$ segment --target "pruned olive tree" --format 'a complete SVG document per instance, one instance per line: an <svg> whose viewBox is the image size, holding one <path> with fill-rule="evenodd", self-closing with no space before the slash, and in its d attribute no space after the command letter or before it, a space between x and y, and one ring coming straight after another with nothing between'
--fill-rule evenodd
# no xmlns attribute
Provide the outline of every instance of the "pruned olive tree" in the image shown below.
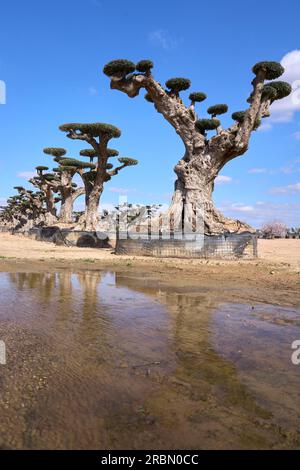
<svg viewBox="0 0 300 470"><path fill-rule="evenodd" d="M269 108L273 101L286 97L290 94L291 88L289 84L281 81L264 82L271 80L276 80L284 71L283 67L278 62L259 62L252 69L255 76L252 82L253 90L248 100L249 105L246 110L233 113L232 118L236 122L226 129L222 128L220 120L216 118L226 112L229 107L225 104L219 104L209 107L207 111L210 117L199 118L195 105L207 99L203 92L193 92L189 94L190 104L186 107L180 96L180 92L188 89L191 85L190 80L183 78L172 78L166 81L166 89L152 76L153 62L144 59L136 64L127 60L114 60L105 65L103 71L110 79L110 86L125 93L131 98L138 96L142 88L146 90L145 99L154 104L155 109L171 124L184 143L185 149L185 154L175 166L174 170L177 176L174 193L169 211L176 225L179 225L185 210L185 217L191 220L195 217L196 207L202 204L204 215L204 229L206 234L214 234L226 231L236 231L251 228L245 224L225 217L215 208L212 198L214 187L214 182L220 171L230 160L242 155L247 151L251 134L260 125L261 119L270 115ZM209 131L214 131L214 135L208 137Z"/></svg>
<svg viewBox="0 0 300 470"><path fill-rule="evenodd" d="M46 209L44 203L44 198L43 193L39 192L34 193L33 191L27 190L21 186L16 186L15 188L18 192L18 194L11 197L7 200L7 205L2 208L1 217L1 221L10 228L17 230L27 230L37 225L43 225L45 222L45 217Z"/></svg>
<svg viewBox="0 0 300 470"><path fill-rule="evenodd" d="M59 164L59 166L52 169L56 176L56 179L50 183L55 192L59 194L60 209L59 218L59 222L67 224L71 224L73 221L73 209L74 203L79 196L83 195L85 191L84 187L79 187L72 181L77 169L76 167L67 167L60 165L60 161L63 160L66 153L66 150L62 148L58 148L48 147L43 150L45 154L53 156L55 162Z"/></svg>
<svg viewBox="0 0 300 470"><path fill-rule="evenodd" d="M55 174L51 173L43 173L49 169L49 168L45 166L36 166L37 176L30 178L29 181L32 185L38 189L43 192L47 211L46 214L46 219L47 225L51 225L58 221L56 204L55 197L54 193L56 192L57 184L59 182L59 178Z"/></svg>
<svg viewBox="0 0 300 470"><path fill-rule="evenodd" d="M108 181L121 170L126 167L136 165L138 162L134 159L125 157L119 158L120 165L115 167L109 161L110 158L118 155L117 151L108 148L108 144L111 139L120 137L121 131L116 127L112 125L103 123L93 123L89 124L81 123L68 123L60 126L60 130L64 131L70 139L84 141L91 146L89 149L83 150L79 153L83 156L89 157L90 162L84 162L79 160L66 158L59 160L59 164L65 168L75 168L82 178L85 188L85 198L86 203L85 216L83 222L83 229L91 231L97 230L99 219L99 205L105 182ZM88 172L83 170L89 169Z"/></svg>

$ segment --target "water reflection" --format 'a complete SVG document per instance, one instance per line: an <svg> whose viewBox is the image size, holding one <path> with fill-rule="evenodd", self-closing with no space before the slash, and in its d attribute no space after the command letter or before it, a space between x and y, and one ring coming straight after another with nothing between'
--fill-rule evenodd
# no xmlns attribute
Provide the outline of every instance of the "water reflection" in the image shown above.
<svg viewBox="0 0 300 470"><path fill-rule="evenodd" d="M75 273L65 270L60 272L20 273L5 273L0 275L1 298L0 317L0 338L7 342L8 364L0 369L0 406L1 410L0 445L5 448L269 448L293 448L298 446L299 376L282 355L290 340L299 337L299 310L252 309L248 305L224 304L215 295L179 290L170 283L165 289L155 287L155 283L142 276L92 270ZM284 385L286 399L282 399Z"/></svg>

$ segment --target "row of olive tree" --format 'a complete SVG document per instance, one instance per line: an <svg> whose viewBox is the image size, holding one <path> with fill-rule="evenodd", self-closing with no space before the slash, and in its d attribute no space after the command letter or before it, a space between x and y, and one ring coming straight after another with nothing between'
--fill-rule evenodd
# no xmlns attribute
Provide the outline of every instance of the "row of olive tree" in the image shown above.
<svg viewBox="0 0 300 470"><path fill-rule="evenodd" d="M15 186L18 194L9 198L1 213L1 220L14 228L31 227L35 225L74 224L74 215L73 208L75 200L81 195L85 194L85 210L78 222L77 226L84 230L93 231L98 229L100 199L104 189L104 184L125 167L136 165L139 161L128 157L119 157L119 152L115 149L109 148L108 145L111 139L120 137L121 131L116 127L110 124L100 123L68 123L60 126L60 130L67 133L67 137L74 140L80 140L86 142L90 147L86 149L80 150L80 156L88 158L88 161L65 156L67 152L64 148L49 147L44 149L44 153L53 157L56 166L49 173L49 166L36 166L37 175L28 180L37 189L36 193L21 186ZM79 175L83 184L79 188L73 180L75 175ZM113 157L118 157L118 162L115 166L111 161ZM59 202L61 211L56 208Z"/></svg>

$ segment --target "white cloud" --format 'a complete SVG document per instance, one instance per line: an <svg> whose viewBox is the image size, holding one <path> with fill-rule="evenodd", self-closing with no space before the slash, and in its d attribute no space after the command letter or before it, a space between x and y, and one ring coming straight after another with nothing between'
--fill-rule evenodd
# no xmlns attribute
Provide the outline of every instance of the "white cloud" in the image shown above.
<svg viewBox="0 0 300 470"><path fill-rule="evenodd" d="M235 211L240 212L250 212L254 211L254 207L251 205L246 205L242 203L236 203L232 205L232 207Z"/></svg>
<svg viewBox="0 0 300 470"><path fill-rule="evenodd" d="M300 182L294 184L283 186L271 188L269 192L273 194L278 194L295 193L300 192Z"/></svg>
<svg viewBox="0 0 300 470"><path fill-rule="evenodd" d="M175 39L171 37L168 31L163 29L159 29L149 33L148 38L151 43L156 46L160 47L166 51L171 50L177 47L181 41Z"/></svg>
<svg viewBox="0 0 300 470"><path fill-rule="evenodd" d="M300 50L293 50L285 55L282 59L281 63L285 70L284 74L278 80L286 81L291 84L293 88L293 92L287 97L281 100L277 100L272 104L271 109L271 122L288 122L292 120L295 112L300 110Z"/></svg>
<svg viewBox="0 0 300 470"><path fill-rule="evenodd" d="M259 168L261 167L249 169L248 172L250 174L266 174L270 175L283 174L292 174L299 173L300 171L300 165L299 167L300 159L298 158L288 162L285 166L275 169Z"/></svg>
<svg viewBox="0 0 300 470"><path fill-rule="evenodd" d="M232 177L223 175L219 175L215 180L215 183L218 184L224 184L231 183L232 181Z"/></svg>
<svg viewBox="0 0 300 470"><path fill-rule="evenodd" d="M262 174L267 172L267 169L265 168L251 168L253 169L249 169L248 172L250 174Z"/></svg>
<svg viewBox="0 0 300 470"><path fill-rule="evenodd" d="M300 226L300 203L283 203L279 204L266 201L259 201L254 204L255 205L247 206L241 203L227 203L218 208L226 215L230 217L244 220L246 222L255 227L260 227L266 221L275 219L280 220L287 224L287 226ZM251 210L242 210L246 207L251 207Z"/></svg>
<svg viewBox="0 0 300 470"><path fill-rule="evenodd" d="M129 193L130 192L135 192L136 190L132 188L131 189L129 188L115 187L111 187L107 190L114 193L125 194Z"/></svg>
<svg viewBox="0 0 300 470"><path fill-rule="evenodd" d="M20 178L28 180L29 179L35 176L36 176L36 172L26 171L21 172L17 173L17 177Z"/></svg>
<svg viewBox="0 0 300 470"><path fill-rule="evenodd" d="M263 132L271 130L273 127L271 123L270 122L266 122L266 123L261 124L258 129L259 132Z"/></svg>

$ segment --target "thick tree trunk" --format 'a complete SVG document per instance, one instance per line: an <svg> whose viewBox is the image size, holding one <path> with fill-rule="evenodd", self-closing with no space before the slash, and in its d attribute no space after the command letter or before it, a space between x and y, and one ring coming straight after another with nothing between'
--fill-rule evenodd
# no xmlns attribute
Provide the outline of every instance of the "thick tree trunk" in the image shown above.
<svg viewBox="0 0 300 470"><path fill-rule="evenodd" d="M212 196L214 188L214 183L217 176L224 163L214 153L212 148L207 154L207 149L197 151L195 148L192 153L186 152L184 158L180 160L174 169L177 176L174 192L168 214L172 219L176 228L182 227L186 232L193 231L201 232L207 234L218 234L229 231L232 232L238 232L248 230L252 230L250 226L242 222L225 217L222 213L217 210L214 204Z"/></svg>
<svg viewBox="0 0 300 470"><path fill-rule="evenodd" d="M59 221L63 223L72 223L73 221L73 202L72 197L71 190L68 191L64 190L62 194L61 201L61 205L60 212Z"/></svg>
<svg viewBox="0 0 300 470"><path fill-rule="evenodd" d="M98 229L99 217L99 208L100 198L102 194L103 190L103 186L93 186L91 190L90 186L86 188L86 200L85 219L84 226L85 230L90 231L95 231Z"/></svg>

